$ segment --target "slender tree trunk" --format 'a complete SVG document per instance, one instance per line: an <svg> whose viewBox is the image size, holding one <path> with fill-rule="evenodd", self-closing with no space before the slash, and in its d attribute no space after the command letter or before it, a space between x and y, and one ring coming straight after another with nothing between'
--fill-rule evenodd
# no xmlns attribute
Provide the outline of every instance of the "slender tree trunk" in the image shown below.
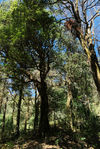
<svg viewBox="0 0 100 149"><path fill-rule="evenodd" d="M0 113L1 115L1 111L3 100L1 96L0 101Z"/></svg>
<svg viewBox="0 0 100 149"><path fill-rule="evenodd" d="M27 120L25 119L24 131L26 134L27 126Z"/></svg>
<svg viewBox="0 0 100 149"><path fill-rule="evenodd" d="M29 117L29 100L28 98L27 110L25 118L25 123L24 130L26 133L27 128L27 124Z"/></svg>
<svg viewBox="0 0 100 149"><path fill-rule="evenodd" d="M21 108L22 96L22 87L19 92L19 98L17 112L17 122L16 133L18 137L20 134L20 112Z"/></svg>
<svg viewBox="0 0 100 149"><path fill-rule="evenodd" d="M13 99L13 100L12 113L12 117L11 121L12 125L12 130L16 131L14 129L14 119L15 107L15 100L17 95L16 93Z"/></svg>
<svg viewBox="0 0 100 149"><path fill-rule="evenodd" d="M40 135L44 135L44 137L46 133L47 134L49 130L50 126L49 127L48 113L48 101L47 90L47 86L45 81L41 79L40 95L41 99L40 114L39 131Z"/></svg>
<svg viewBox="0 0 100 149"><path fill-rule="evenodd" d="M7 106L8 98L7 96L6 101L4 106L3 119L2 131L2 135L3 134L5 130L5 126L6 114Z"/></svg>
<svg viewBox="0 0 100 149"><path fill-rule="evenodd" d="M67 100L66 105L66 110L67 110L70 121L70 125L72 130L75 131L74 126L74 119L73 110L72 105L73 107L72 102L73 98L72 87L71 88L72 84L71 81L69 77L66 78L66 79L68 86Z"/></svg>
<svg viewBox="0 0 100 149"><path fill-rule="evenodd" d="M69 108L70 108L72 99L73 99L72 91L71 86L71 81L68 76L67 78L66 76L66 80L68 85L68 89L67 98L66 107Z"/></svg>
<svg viewBox="0 0 100 149"><path fill-rule="evenodd" d="M6 84L5 82L4 84L1 97L0 100L0 114L1 112L1 111L3 100L4 93Z"/></svg>
<svg viewBox="0 0 100 149"><path fill-rule="evenodd" d="M15 106L15 101L13 101L13 105L12 114L12 130L13 128L14 122L14 118Z"/></svg>
<svg viewBox="0 0 100 149"><path fill-rule="evenodd" d="M34 125L34 129L35 131L38 127L39 119L39 101L37 93L37 90L35 88L35 114Z"/></svg>
<svg viewBox="0 0 100 149"><path fill-rule="evenodd" d="M53 112L54 116L54 120L53 118L54 122L54 127L56 127L56 118L55 111Z"/></svg>

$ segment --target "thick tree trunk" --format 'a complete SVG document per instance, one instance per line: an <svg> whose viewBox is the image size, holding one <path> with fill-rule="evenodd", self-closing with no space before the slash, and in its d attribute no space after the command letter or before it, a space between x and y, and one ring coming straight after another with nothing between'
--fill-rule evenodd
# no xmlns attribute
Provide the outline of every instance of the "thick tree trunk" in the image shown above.
<svg viewBox="0 0 100 149"><path fill-rule="evenodd" d="M2 131L2 135L4 133L5 129L5 124L6 116L7 106L8 98L7 96L6 101L4 106L3 119Z"/></svg>
<svg viewBox="0 0 100 149"><path fill-rule="evenodd" d="M94 45L92 43L92 39L91 38L93 37L90 37L90 38L87 43L87 37L86 39L84 38L82 33L79 33L79 39L84 50L87 55L88 59L89 60L92 73L95 84L97 88L97 90L100 96L100 66L98 62L98 61L94 47Z"/></svg>
<svg viewBox="0 0 100 149"><path fill-rule="evenodd" d="M20 89L19 94L18 109L17 110L17 121L16 134L18 137L20 134L20 113L21 107L22 95L22 89Z"/></svg>
<svg viewBox="0 0 100 149"><path fill-rule="evenodd" d="M93 76L97 89L100 95L100 67L98 63L98 62L95 51L94 50L94 45L91 44L89 47L89 48L91 52L91 60L90 58L91 68Z"/></svg>
<svg viewBox="0 0 100 149"><path fill-rule="evenodd" d="M39 101L37 93L37 90L35 88L35 112L34 125L34 129L35 131L38 127L39 119Z"/></svg>
<svg viewBox="0 0 100 149"><path fill-rule="evenodd" d="M90 63L93 77L95 84L97 88L97 90L100 96L100 65L99 65L97 57L94 49L94 45L91 43L90 42L89 47L88 49L87 43L88 42L84 40L82 36L80 37L80 41L82 45L82 46L84 49L88 57L88 59Z"/></svg>
<svg viewBox="0 0 100 149"><path fill-rule="evenodd" d="M47 90L47 86L45 81L41 79L40 95L41 99L40 114L39 131L40 135L46 136L44 135L47 134L49 130L50 127L49 127L48 112L48 101Z"/></svg>

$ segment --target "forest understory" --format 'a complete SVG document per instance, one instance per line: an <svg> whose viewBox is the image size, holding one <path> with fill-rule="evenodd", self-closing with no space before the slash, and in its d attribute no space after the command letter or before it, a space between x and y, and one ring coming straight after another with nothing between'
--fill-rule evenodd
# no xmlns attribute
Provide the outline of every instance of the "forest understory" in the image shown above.
<svg viewBox="0 0 100 149"><path fill-rule="evenodd" d="M41 136L34 134L33 136L33 131L25 134L20 134L22 135L18 138L15 137L17 136L13 136L10 138L5 138L0 141L0 149L84 149L95 149L93 148L99 149L100 139L100 138L96 138L95 135L93 139L93 136L87 136L87 138L82 137L82 134L76 133L74 132L73 134L72 130L64 130L60 128L56 127L57 128L52 128L50 134L45 136L46 137L39 137Z"/></svg>

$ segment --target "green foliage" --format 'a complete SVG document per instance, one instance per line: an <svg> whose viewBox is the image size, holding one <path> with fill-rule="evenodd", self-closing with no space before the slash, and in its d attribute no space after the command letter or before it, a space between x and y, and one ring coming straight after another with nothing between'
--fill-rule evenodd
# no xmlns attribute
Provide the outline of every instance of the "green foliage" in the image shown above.
<svg viewBox="0 0 100 149"><path fill-rule="evenodd" d="M39 102L38 109L39 120L40 122L41 101L39 92L40 93L44 91L38 92L41 86L41 78L43 78L45 83L47 83L47 95L49 99L49 118L51 126L55 126L54 128L58 136L54 142L57 146L64 141L68 143L68 139L66 135L69 131L72 133L72 124L76 134L67 134L72 138L76 137L78 141L83 141L92 142L93 146L97 147L97 143L95 139L99 140L100 127L99 124L99 117L97 117L96 107L98 106L98 112L99 108L96 98L93 102L94 93L96 97L96 92L93 85L93 81L85 53L83 54L82 48L77 40L74 40L70 34L65 32L64 28L61 24L57 24L55 19L49 9L45 9L48 1L43 0L39 1L33 1L26 0L20 1L14 0L16 1L11 1L3 2L0 11L0 70L0 111L1 109L0 118L0 134L2 131L3 119L6 97L9 97L9 102L8 100L5 118L5 130L3 136L6 137L12 136L15 132L17 120L16 120L18 108L19 94L20 89L23 89L22 99L22 103L20 109L20 127L21 135L26 133L31 131L34 127L36 100ZM69 87L72 94L72 98L70 104L70 108L66 110L66 103L68 99L69 91ZM7 145L9 148L13 147L13 143L8 141ZM35 100L35 89L38 95ZM62 128L60 132L55 127ZM63 131L66 133L63 136ZM25 124L26 126L26 132L25 131ZM20 140L23 136L18 139ZM69 78L70 84L68 81Z"/></svg>
<svg viewBox="0 0 100 149"><path fill-rule="evenodd" d="M90 72L89 67L87 64L87 61L85 55L84 55L80 53L74 53L76 54L69 55L68 60L65 66L65 68L67 72L68 75L73 83L73 87L78 91L77 95L78 99L87 98L85 97L86 95L88 99L89 98L91 98L92 94L91 90L92 91L91 79L92 77ZM77 94L75 93L74 93L75 95L74 96ZM90 94L90 97L89 96Z"/></svg>
<svg viewBox="0 0 100 149"><path fill-rule="evenodd" d="M55 88L53 89L49 88L48 91L48 93L50 101L49 100L50 104L50 108L56 112L58 109L59 111L61 107L62 110L65 106L66 99L66 95L63 89L61 88Z"/></svg>

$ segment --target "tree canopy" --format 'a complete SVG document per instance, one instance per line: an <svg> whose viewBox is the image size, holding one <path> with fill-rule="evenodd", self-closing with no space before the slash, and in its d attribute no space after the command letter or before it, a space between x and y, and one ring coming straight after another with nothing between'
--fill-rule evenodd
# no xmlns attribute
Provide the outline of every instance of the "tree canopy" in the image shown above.
<svg viewBox="0 0 100 149"><path fill-rule="evenodd" d="M48 147L62 149L71 148L98 148L100 141L100 128L99 124L100 118L100 75L99 52L99 25L98 20L100 16L100 11L96 0L91 1L85 0L51 0L9 0L0 2L0 144L0 148L26 148L39 148L44 149Z"/></svg>

